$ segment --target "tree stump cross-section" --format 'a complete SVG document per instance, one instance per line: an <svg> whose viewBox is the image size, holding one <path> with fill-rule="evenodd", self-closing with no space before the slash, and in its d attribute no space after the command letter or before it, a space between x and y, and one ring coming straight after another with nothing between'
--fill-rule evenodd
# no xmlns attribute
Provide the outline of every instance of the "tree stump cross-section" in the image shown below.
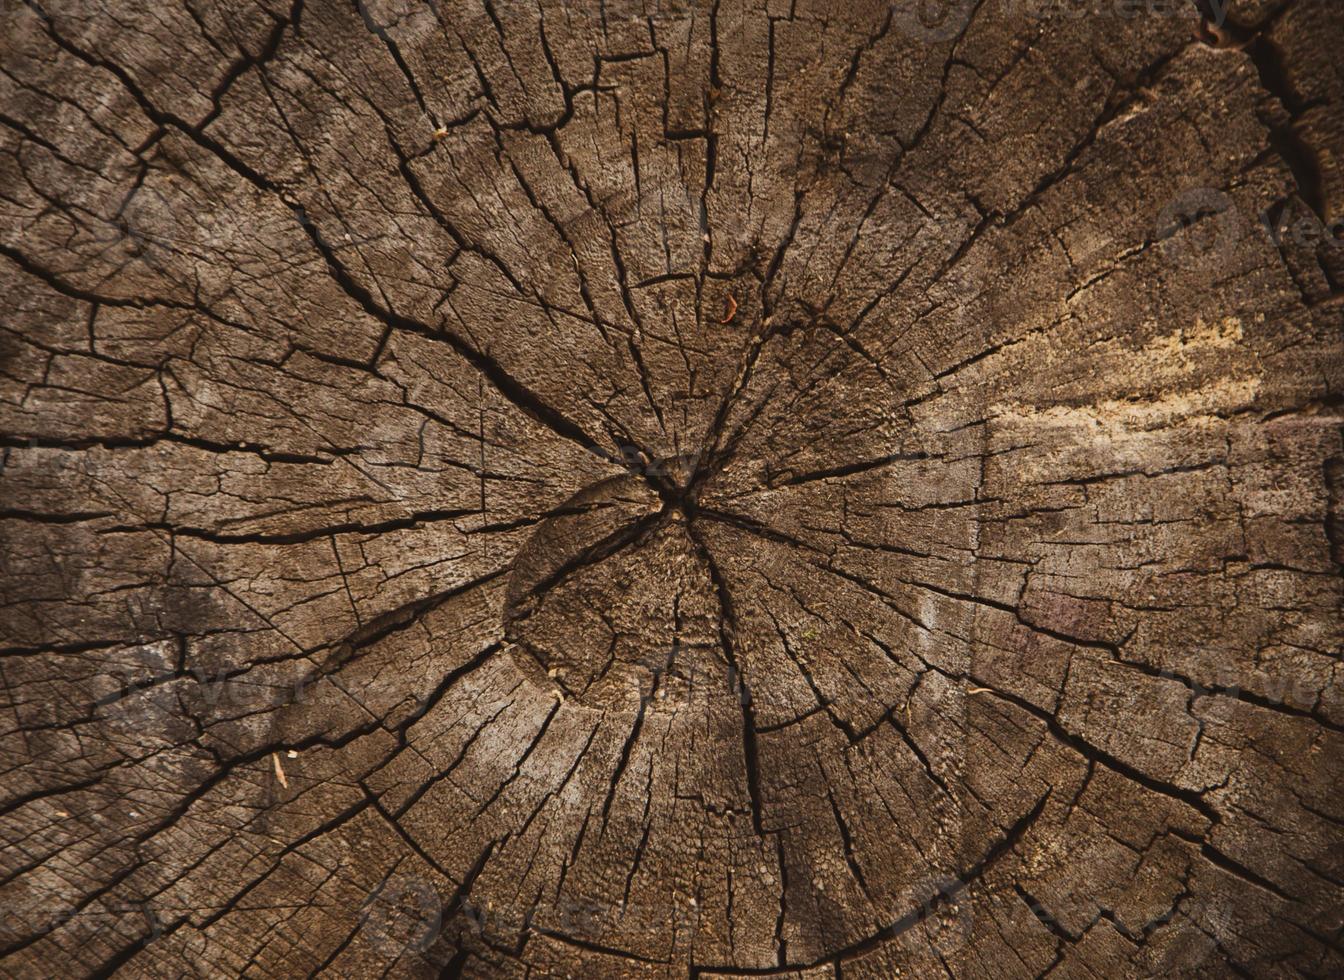
<svg viewBox="0 0 1344 980"><path fill-rule="evenodd" d="M0 48L2 703L0 974L17 977L1006 977L1337 976L1344 970L1341 650L1344 326L1344 11L1331 0L894 0L606 0L3 0Z"/></svg>

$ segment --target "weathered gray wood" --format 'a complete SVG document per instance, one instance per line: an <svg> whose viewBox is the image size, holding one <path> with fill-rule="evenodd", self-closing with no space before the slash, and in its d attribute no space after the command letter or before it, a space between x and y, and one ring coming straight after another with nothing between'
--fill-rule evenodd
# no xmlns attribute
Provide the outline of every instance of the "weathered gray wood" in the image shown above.
<svg viewBox="0 0 1344 980"><path fill-rule="evenodd" d="M0 91L0 277L4 289L0 580L3 584L0 972L17 977L124 976L1328 976L1344 970L1341 948L1341 337L1344 13L1334 0L1049 3L1038 0L915 2L438 2L4 0Z"/></svg>

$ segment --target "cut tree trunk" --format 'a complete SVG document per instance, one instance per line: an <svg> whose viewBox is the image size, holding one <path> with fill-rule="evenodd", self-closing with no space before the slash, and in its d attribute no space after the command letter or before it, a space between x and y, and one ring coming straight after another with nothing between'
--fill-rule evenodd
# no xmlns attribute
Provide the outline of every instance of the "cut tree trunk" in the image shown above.
<svg viewBox="0 0 1344 980"><path fill-rule="evenodd" d="M1344 971L1341 644L1344 133L1344 13L1336 0L947 0L941 3L412 0L4 0L0 108L3 464L0 971L9 976L955 977L1338 976Z"/></svg>

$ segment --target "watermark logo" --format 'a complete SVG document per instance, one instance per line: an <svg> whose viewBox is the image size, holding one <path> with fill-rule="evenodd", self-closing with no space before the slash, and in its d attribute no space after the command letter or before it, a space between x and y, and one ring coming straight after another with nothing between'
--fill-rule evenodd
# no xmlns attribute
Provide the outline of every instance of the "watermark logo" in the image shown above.
<svg viewBox="0 0 1344 980"><path fill-rule="evenodd" d="M361 912L361 923L366 940L382 955L396 957L409 953L423 953L431 946L441 931L443 903L437 889L428 879L412 875L394 875L369 898Z"/></svg>
<svg viewBox="0 0 1344 980"><path fill-rule="evenodd" d="M1080 20L1085 19L1131 21L1146 17L1189 18L1193 20L1201 16L1214 27L1221 28L1226 21L1230 0L1207 0L1197 5L1187 0L1002 0L995 5L973 0L905 0L893 11L893 26L903 35L924 43L941 43L960 37L967 29L973 17L996 14L1004 21Z"/></svg>
<svg viewBox="0 0 1344 980"><path fill-rule="evenodd" d="M1222 191L1206 187L1197 187L1186 190L1163 207L1157 217L1154 236L1167 260L1182 268L1198 267L1210 256L1224 251L1237 241L1242 231L1239 215L1232 199Z"/></svg>
<svg viewBox="0 0 1344 980"><path fill-rule="evenodd" d="M67 942L71 947L99 943L120 947L126 944L128 937L139 934L137 949L145 948L162 938L166 931L156 912L147 904L96 905L82 910L73 905L52 906L43 902L24 902L0 911L0 944L6 945L26 943L60 930L68 932Z"/></svg>
<svg viewBox="0 0 1344 980"><path fill-rule="evenodd" d="M244 670L195 666L181 669L170 662L167 641L133 648L133 660L106 672L104 693L94 704L93 715L109 733L114 733L121 744L146 748L165 743L178 744L195 736L199 725L302 703L311 696L312 678L303 674L281 684L259 683Z"/></svg>
<svg viewBox="0 0 1344 980"><path fill-rule="evenodd" d="M1143 17L1193 17L1197 12L1190 0L1005 0L1004 9L1006 15L1019 15L1040 20L1053 18L1080 19L1088 18L1103 19L1133 20ZM1213 0L1209 20L1220 26L1225 21L1227 0Z"/></svg>
<svg viewBox="0 0 1344 980"><path fill-rule="evenodd" d="M1281 207L1268 210L1252 221L1242 214L1233 200L1226 192L1210 187L1195 187L1186 190L1163 206L1157 216L1153 230L1153 239L1169 262L1183 268L1199 267L1227 253L1249 234L1262 235L1269 244L1278 249L1293 246L1307 249L1344 248L1344 220L1324 221L1310 208L1294 197Z"/></svg>
<svg viewBox="0 0 1344 980"><path fill-rule="evenodd" d="M977 5L976 0L913 0L902 4L893 11L893 25L899 32L912 39L927 43L937 43L950 40L961 35L967 27Z"/></svg>

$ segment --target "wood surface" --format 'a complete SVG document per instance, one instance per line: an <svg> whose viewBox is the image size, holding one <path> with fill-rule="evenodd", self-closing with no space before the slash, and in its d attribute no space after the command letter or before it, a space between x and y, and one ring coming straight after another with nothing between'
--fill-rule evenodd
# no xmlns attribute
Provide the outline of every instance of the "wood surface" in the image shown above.
<svg viewBox="0 0 1344 980"><path fill-rule="evenodd" d="M1341 628L1344 220L1344 6L1334 0L900 0L591 0L4 0L0 22L0 974L16 977L1337 977L1344 973Z"/></svg>

